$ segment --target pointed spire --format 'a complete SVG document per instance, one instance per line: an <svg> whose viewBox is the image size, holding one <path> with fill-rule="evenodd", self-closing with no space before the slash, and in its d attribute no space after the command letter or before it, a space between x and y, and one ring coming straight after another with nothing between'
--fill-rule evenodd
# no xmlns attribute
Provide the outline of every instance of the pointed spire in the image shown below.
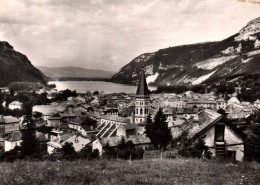
<svg viewBox="0 0 260 185"><path fill-rule="evenodd" d="M144 96L149 95L149 92L146 80L144 69L144 65L142 65L141 75L140 78L136 94L138 96Z"/></svg>

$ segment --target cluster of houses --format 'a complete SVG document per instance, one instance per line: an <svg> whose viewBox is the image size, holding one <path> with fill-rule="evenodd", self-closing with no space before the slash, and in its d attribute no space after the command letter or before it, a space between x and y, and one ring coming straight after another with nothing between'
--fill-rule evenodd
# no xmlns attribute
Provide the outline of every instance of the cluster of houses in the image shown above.
<svg viewBox="0 0 260 185"><path fill-rule="evenodd" d="M212 94L197 94L190 91L179 95L173 94L154 94L150 95L146 81L145 73L143 68L140 78L136 93L135 95L119 94L106 95L103 93L89 97L80 96L74 97L69 97L67 101L58 102L54 102L48 105L37 105L33 107L33 115L37 128L47 127L50 128L48 132L37 129L36 136L42 142L47 143L47 151L50 155L61 148L65 143L70 142L77 152L87 145L91 145L93 149L97 149L102 156L105 147L117 147L123 136L126 141L132 141L136 148L141 148L145 150L153 148L150 139L144 135L146 119L149 114L153 118L159 107L163 108L163 112L167 118L168 127L171 131L173 139L179 137L184 131L188 133L188 137L195 141L202 137L214 156L222 156L231 157L239 161L243 160L244 152L244 136L230 120L245 118L251 114L253 110L260 108L260 101L258 100L252 104L248 102L240 102L236 97L232 97L227 101ZM0 116L0 144L7 152L22 143L22 137L21 130L23 127L23 118L18 119L11 116ZM9 107L15 109L19 109L22 105L18 102L12 102ZM217 113L218 108L226 111L229 120L225 118L222 114ZM95 124L88 119L95 120Z"/></svg>
<svg viewBox="0 0 260 185"><path fill-rule="evenodd" d="M4 151L8 151L14 149L16 145L17 146L20 146L22 141L22 134L20 130L21 130L21 123L22 121L15 117L11 116L6 116L0 115L0 145L3 149L4 147Z"/></svg>

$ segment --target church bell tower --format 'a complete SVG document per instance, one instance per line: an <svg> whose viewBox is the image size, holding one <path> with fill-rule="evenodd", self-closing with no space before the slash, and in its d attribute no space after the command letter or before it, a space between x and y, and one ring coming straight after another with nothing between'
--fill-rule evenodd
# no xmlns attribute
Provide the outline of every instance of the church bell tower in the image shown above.
<svg viewBox="0 0 260 185"><path fill-rule="evenodd" d="M145 122L147 117L149 113L150 101L150 97L148 88L147 84L144 70L144 66L142 66L141 74L137 90L136 94L135 107L135 122L136 124L140 124Z"/></svg>

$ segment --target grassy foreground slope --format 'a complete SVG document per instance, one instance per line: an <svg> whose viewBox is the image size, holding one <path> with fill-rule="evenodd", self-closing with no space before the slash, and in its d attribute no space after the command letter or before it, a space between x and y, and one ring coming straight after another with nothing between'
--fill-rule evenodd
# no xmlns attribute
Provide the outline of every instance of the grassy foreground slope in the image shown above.
<svg viewBox="0 0 260 185"><path fill-rule="evenodd" d="M180 159L176 159L174 160L168 160L146 161L139 160L130 162L130 161L115 160L111 161L102 160L98 161L75 161L71 162L67 161L55 162L46 161L42 162L37 162L17 161L13 163L0 163L0 184L82 184L162 184L244 184L260 184L260 164L256 163L240 163L236 164L211 161L205 161L193 159L186 160Z"/></svg>

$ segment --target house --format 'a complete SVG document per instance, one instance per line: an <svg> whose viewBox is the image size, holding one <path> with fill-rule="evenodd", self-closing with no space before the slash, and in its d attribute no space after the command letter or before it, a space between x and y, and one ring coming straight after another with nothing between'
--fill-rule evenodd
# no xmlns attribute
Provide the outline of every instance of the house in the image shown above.
<svg viewBox="0 0 260 185"><path fill-rule="evenodd" d="M135 124L120 124L117 129L117 133L116 134L117 136L128 137L132 135L136 135L136 131L137 125Z"/></svg>
<svg viewBox="0 0 260 185"><path fill-rule="evenodd" d="M118 115L118 108L114 107L105 107L105 111L104 109L103 114L108 115Z"/></svg>
<svg viewBox="0 0 260 185"><path fill-rule="evenodd" d="M53 140L59 140L60 142L61 138L62 134L63 136L63 131L58 129L52 129L50 133L50 138L51 142Z"/></svg>
<svg viewBox="0 0 260 185"><path fill-rule="evenodd" d="M96 134L100 131L96 129L96 125L86 125L88 124L83 122L85 122L83 117L77 117L74 121L70 121L68 122L68 126L70 130L74 131L74 134L77 134L78 133L82 135L83 136L90 138L96 135Z"/></svg>
<svg viewBox="0 0 260 185"><path fill-rule="evenodd" d="M88 112L93 112L94 110L92 106L87 104L81 104L80 106ZM82 112L83 112L83 111L82 110Z"/></svg>
<svg viewBox="0 0 260 185"><path fill-rule="evenodd" d="M242 161L244 156L244 134L234 125L220 114L219 114L214 111L209 109L205 109L197 114L199 116L195 119L192 119L184 123L181 127L182 131L186 131L188 133L188 137L194 141L200 138L204 139L205 143L209 148L213 155L214 156L220 156L231 157L239 161Z"/></svg>
<svg viewBox="0 0 260 185"><path fill-rule="evenodd" d="M21 146L22 140L22 135L21 131L14 131L16 132L12 132L4 141L4 146L5 152L9 151L13 149L17 146Z"/></svg>
<svg viewBox="0 0 260 185"><path fill-rule="evenodd" d="M240 107L243 108L239 105L241 104L239 100L235 97L231 97L228 101L227 104L228 106L233 108L238 107Z"/></svg>
<svg viewBox="0 0 260 185"><path fill-rule="evenodd" d="M72 143L73 146L76 152L79 152L82 148L91 143L92 142L88 139L82 136L74 135L75 136L64 135L62 139L62 137L60 138L61 140L56 139L51 141L47 143L47 148L48 154L50 154L54 153L57 149L61 149L64 144L67 143Z"/></svg>
<svg viewBox="0 0 260 185"><path fill-rule="evenodd" d="M192 117L198 113L199 109L197 108L178 108L177 111L177 118L180 119L188 119Z"/></svg>
<svg viewBox="0 0 260 185"><path fill-rule="evenodd" d="M246 118L250 116L250 112L249 111L245 111L241 109L236 109L234 110L229 114L226 116L230 119L242 119Z"/></svg>
<svg viewBox="0 0 260 185"><path fill-rule="evenodd" d="M81 129L81 134L86 137L91 138L96 136L96 134L100 131L96 129L92 126L86 125L81 125L82 130L81 128L80 131Z"/></svg>
<svg viewBox="0 0 260 185"><path fill-rule="evenodd" d="M76 119L77 115L74 113L68 112L70 113L61 113L62 121L62 123L67 123L71 121L74 121Z"/></svg>
<svg viewBox="0 0 260 185"><path fill-rule="evenodd" d="M19 119L15 118L17 117L9 116L4 116L0 115L0 135L4 136L3 137L15 131L19 131L20 127L19 123Z"/></svg>
<svg viewBox="0 0 260 185"><path fill-rule="evenodd" d="M14 101L10 103L8 107L10 107L8 108L12 110L17 109L22 109L22 105L24 105L20 102L18 101Z"/></svg>
<svg viewBox="0 0 260 185"><path fill-rule="evenodd" d="M58 112L56 109L56 106L52 105L35 105L34 107L33 105L32 112L37 112L41 113L44 121L48 121L46 120L52 115Z"/></svg>
<svg viewBox="0 0 260 185"><path fill-rule="evenodd" d="M165 108L167 109L163 109L163 113L166 117L167 118L166 123L167 121L168 125L172 125L174 120L175 120L177 116L176 115L176 111L170 108Z"/></svg>
<svg viewBox="0 0 260 185"><path fill-rule="evenodd" d="M227 105L225 100L221 98L222 99L217 99L216 102L216 109L219 110L217 109L221 109L225 110Z"/></svg>
<svg viewBox="0 0 260 185"><path fill-rule="evenodd" d="M174 139L181 135L182 131L181 126L186 120L187 119L177 119L173 121L171 125L168 124L168 128L172 129L171 130L172 138L174 138Z"/></svg>
<svg viewBox="0 0 260 185"><path fill-rule="evenodd" d="M71 135L69 134L65 134L61 131L57 130L53 130L51 131L51 135L50 139L51 138L49 142L47 142L47 150L48 154L51 154L56 152L57 150L62 148L62 143L71 137Z"/></svg>
<svg viewBox="0 0 260 185"><path fill-rule="evenodd" d="M1 87L0 89L0 93L5 93L3 94L8 93L9 93L9 89L6 87Z"/></svg>
<svg viewBox="0 0 260 185"><path fill-rule="evenodd" d="M85 103L86 101L86 99L85 98L81 96L78 96L74 99L76 100L80 102L81 102Z"/></svg>
<svg viewBox="0 0 260 185"><path fill-rule="evenodd" d="M185 104L187 104L187 107L191 108L195 107L200 108L212 109L216 109L216 104L218 103L214 100L210 100L198 99L194 99L190 101L189 101Z"/></svg>
<svg viewBox="0 0 260 185"><path fill-rule="evenodd" d="M101 138L99 138L92 142L92 148L93 150L97 149L98 150L100 155L102 155L104 151L104 147L108 145L110 147L116 148L120 142L122 138L121 136L118 136L114 137L108 137L100 139ZM150 139L144 135L137 135L133 136L127 137L125 139L126 142L131 141L132 141L135 146L135 148L139 148L145 150L152 147L152 145Z"/></svg>
<svg viewBox="0 0 260 185"><path fill-rule="evenodd" d="M179 98L174 98L170 100L167 99L166 101L162 102L162 105L165 107L170 106L168 107L175 108L186 108L186 101Z"/></svg>
<svg viewBox="0 0 260 185"><path fill-rule="evenodd" d="M56 152L57 150L62 148L62 147L61 143L57 140L56 142L56 140L52 140L52 141L47 142L47 150L48 154L51 154Z"/></svg>
<svg viewBox="0 0 260 185"><path fill-rule="evenodd" d="M84 121L84 119L80 117L77 117L79 118L75 118L73 121L69 121L68 123L68 127L73 130L75 130L79 132L81 132L82 127L81 126Z"/></svg>
<svg viewBox="0 0 260 185"><path fill-rule="evenodd" d="M48 118L47 119L47 125L45 126L52 127L60 127L61 126L62 118L60 114L61 113L56 113L54 114Z"/></svg>
<svg viewBox="0 0 260 185"><path fill-rule="evenodd" d="M91 143L92 142L88 139L82 136L78 135L75 135L69 138L61 144L64 145L66 143L72 143L73 146L76 152L78 152L87 145Z"/></svg>

